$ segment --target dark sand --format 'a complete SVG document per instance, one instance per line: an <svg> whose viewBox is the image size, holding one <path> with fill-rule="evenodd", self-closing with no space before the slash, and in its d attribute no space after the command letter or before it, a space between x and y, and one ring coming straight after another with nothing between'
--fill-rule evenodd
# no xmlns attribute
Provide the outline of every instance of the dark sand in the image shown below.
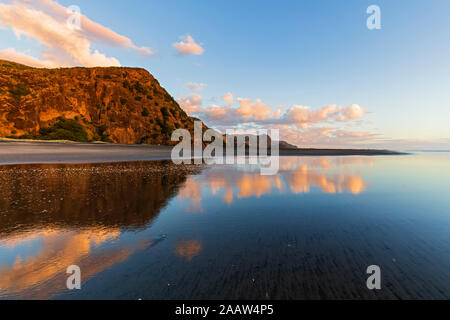
<svg viewBox="0 0 450 320"><path fill-rule="evenodd" d="M172 147L166 146L132 145L110 144L80 143L42 142L4 141L0 141L0 164L30 164L53 163L93 163L116 162L128 162L158 160L167 160L171 159L171 151ZM386 155L399 154L394 152L382 150L350 150L338 149L334 150L330 149L288 149L280 151L280 155L287 156L333 156L356 155Z"/></svg>
<svg viewBox="0 0 450 320"><path fill-rule="evenodd" d="M170 159L172 147L164 146L132 145L81 143L67 143L45 142L7 142L0 142L0 164L26 164L49 163L92 163L115 162L127 162L157 160L165 160Z"/></svg>

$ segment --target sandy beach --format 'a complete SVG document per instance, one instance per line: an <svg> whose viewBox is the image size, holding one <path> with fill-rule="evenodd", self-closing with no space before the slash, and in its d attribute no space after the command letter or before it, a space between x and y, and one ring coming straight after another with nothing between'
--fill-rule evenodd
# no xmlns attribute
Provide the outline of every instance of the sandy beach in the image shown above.
<svg viewBox="0 0 450 320"><path fill-rule="evenodd" d="M146 161L155 160L165 160L170 159L171 151L172 147L164 146L134 145L106 144L72 143L42 142L8 142L2 141L0 144L0 164L24 164L47 163L89 163Z"/></svg>
<svg viewBox="0 0 450 320"><path fill-rule="evenodd" d="M75 143L32 141L0 141L0 165L17 164L69 163L95 163L118 162L148 161L159 160L170 160L172 147L168 146L140 145L108 144L84 143ZM340 156L363 155L371 156L374 155L395 155L400 153L385 150L329 149L308 149L282 150L278 153L283 156Z"/></svg>

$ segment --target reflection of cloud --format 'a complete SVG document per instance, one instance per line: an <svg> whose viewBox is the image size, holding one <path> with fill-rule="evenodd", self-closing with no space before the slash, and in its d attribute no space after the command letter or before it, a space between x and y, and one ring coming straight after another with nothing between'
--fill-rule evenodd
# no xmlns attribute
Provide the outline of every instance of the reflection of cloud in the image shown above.
<svg viewBox="0 0 450 320"><path fill-rule="evenodd" d="M334 176L328 177L327 174L319 173L309 170L306 165L299 170L290 174L285 174L285 179L292 193L306 193L310 192L311 187L317 187L321 188L322 192L332 194L345 192L343 191L348 191L353 194L358 194L365 190L365 184L363 180L360 176L347 176L342 174L338 176Z"/></svg>
<svg viewBox="0 0 450 320"><path fill-rule="evenodd" d="M342 181L341 186L342 186L349 191L354 194L359 194L365 190L366 189L366 185L363 179L359 176L352 176L344 177L346 176L341 176Z"/></svg>
<svg viewBox="0 0 450 320"><path fill-rule="evenodd" d="M0 247L16 248L35 240L39 241L40 249L33 255L24 256L18 255L11 266L6 265L0 266L0 297L5 294L9 297L16 295L24 299L47 299L64 292L67 278L66 270L68 266L76 265L80 267L83 282L110 267L127 259L137 250L144 250L156 244L161 240L149 240L139 241L125 247L99 247L111 240L118 239L120 233L120 229L109 229L92 228L79 231L67 231L63 229L48 229L34 232L26 237L21 241L17 238L4 239L0 240Z"/></svg>
<svg viewBox="0 0 450 320"><path fill-rule="evenodd" d="M181 257L186 259L186 260L190 261L194 258L199 255L202 250L203 246L201 242L196 240L192 240L190 241L180 241L177 243L176 250L177 254Z"/></svg>
<svg viewBox="0 0 450 320"><path fill-rule="evenodd" d="M373 159L366 157L355 156L357 157L336 157L332 158L324 157L307 157L303 158L295 157L284 157L280 163L280 169L281 175L288 186L293 193L306 193L310 192L311 187L319 187L325 193L338 193L349 192L353 194L359 194L367 188L361 175L339 172L357 165L369 165L373 164Z"/></svg>
<svg viewBox="0 0 450 320"><path fill-rule="evenodd" d="M190 199L190 206L186 210L186 212L194 213L203 212L204 210L201 203L202 199L202 182L198 181L191 176L189 176L180 191L178 195L180 199Z"/></svg>
<svg viewBox="0 0 450 320"><path fill-rule="evenodd" d="M272 186L276 185L275 186L279 189L281 189L281 183L278 175L274 176L263 176L258 173L251 174L247 173L242 176L242 178L237 182L237 186L239 190L237 197L240 198L247 198L253 196L260 197L264 194L271 193Z"/></svg>
<svg viewBox="0 0 450 320"><path fill-rule="evenodd" d="M121 231L114 229L110 230L96 229L82 231L81 233L63 232L56 230L46 230L34 232L21 241L17 238L9 239L5 239L0 242L0 246L6 246L13 248L18 245L34 240L39 240L41 248L36 255L23 257L18 256L11 267L4 266L0 268L0 289L7 290L10 295L13 292L20 293L22 297L27 296L27 291L32 289L39 285L44 287L37 292L38 298L46 298L54 291L64 289L65 280L61 278L61 283L55 283L55 278L59 277L65 277L65 271L69 265L76 265L83 266L82 270L84 279L118 262L126 259L130 253L125 251L117 252L112 251L106 254L100 254L95 258L93 258L93 247L97 247L101 244L118 237Z"/></svg>
<svg viewBox="0 0 450 320"><path fill-rule="evenodd" d="M233 195L233 191L230 187L225 193L224 198L223 196L223 201L228 204L231 204L233 201L234 193Z"/></svg>
<svg viewBox="0 0 450 320"><path fill-rule="evenodd" d="M190 199L190 205L186 212L204 212L202 202L203 190L210 190L213 196L220 196L224 203L231 204L236 199L255 197L259 198L276 190L280 192L287 190L294 194L309 193L313 187L320 188L321 192L331 194L348 192L356 195L366 191L366 184L360 174L347 172L355 166L373 164L373 159L367 157L355 156L353 157L280 157L279 174L271 176L261 176L258 171L253 172L223 169L221 167L205 172L201 179L188 178L185 184L178 194L181 199Z"/></svg>

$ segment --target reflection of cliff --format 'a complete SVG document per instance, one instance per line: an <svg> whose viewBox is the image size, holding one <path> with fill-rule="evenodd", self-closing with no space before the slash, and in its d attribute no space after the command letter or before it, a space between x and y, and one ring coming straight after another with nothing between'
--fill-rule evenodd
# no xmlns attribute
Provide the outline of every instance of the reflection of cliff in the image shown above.
<svg viewBox="0 0 450 320"><path fill-rule="evenodd" d="M67 275L65 271L69 265L78 265L82 271L83 282L110 267L126 260L136 251L148 249L165 239L136 239L125 246L120 244L120 237L123 229L144 227L154 219L190 173L196 172L199 168L173 165L169 162L150 163L81 165L54 166L48 165L18 166L4 167L0 169L0 186L2 193L0 200L0 248L17 252L14 260L0 262L0 297L14 297L38 299L46 299L64 292ZM180 255L190 260L200 253L201 247L198 242L186 242L179 247ZM19 249L33 245L36 249L30 252Z"/></svg>
<svg viewBox="0 0 450 320"><path fill-rule="evenodd" d="M12 232L21 232L31 228L45 229L50 225L60 227L76 228L83 227L136 228L144 226L153 220L171 197L175 195L179 185L185 181L187 175L195 169L193 167L175 166L168 162L149 163L94 165L66 165L54 166L48 165L18 166L4 167L0 169L0 189L2 193L0 200L0 236L4 236Z"/></svg>

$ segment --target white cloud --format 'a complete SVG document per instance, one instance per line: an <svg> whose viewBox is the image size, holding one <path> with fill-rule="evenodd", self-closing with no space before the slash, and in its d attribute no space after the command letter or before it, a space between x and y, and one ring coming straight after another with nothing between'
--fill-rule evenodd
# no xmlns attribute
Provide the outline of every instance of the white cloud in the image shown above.
<svg viewBox="0 0 450 320"><path fill-rule="evenodd" d="M21 52L17 52L14 48L8 48L0 51L0 59L12 61L19 62L25 65L38 68L52 68L59 67L62 65L54 61L48 60L41 60Z"/></svg>
<svg viewBox="0 0 450 320"><path fill-rule="evenodd" d="M207 85L208 84L200 83L190 82L185 85L187 89L191 91L198 92L202 91Z"/></svg>
<svg viewBox="0 0 450 320"><path fill-rule="evenodd" d="M302 146L311 146L344 147L367 142L379 136L375 133L371 132L345 130L338 127L344 124L355 123L361 120L366 115L366 110L358 105L354 104L347 107L332 105L324 106L318 109L313 109L308 106L294 105L289 108L282 106L273 111L270 105L265 104L259 99L237 98L238 106L233 108L234 96L230 93L221 96L226 103L223 107L213 104L206 108L202 107L202 97L198 95L191 95L187 98L181 98L177 100L185 111L202 119L209 126L223 132L228 128L242 128L247 127L271 129L270 128L280 129L281 139Z"/></svg>
<svg viewBox="0 0 450 320"><path fill-rule="evenodd" d="M138 47L129 39L99 24L92 21L83 15L80 16L81 30L69 28L66 22L71 13L67 8L52 0L44 0L26 1L22 0L7 4L0 4L0 24L11 28L17 37L24 35L38 41L43 47L41 58L33 57L21 52L17 52L13 47L1 51L1 55L17 62L37 66L49 67L72 66L78 65L87 67L100 66L120 66L120 62L115 57L108 57L97 50L91 49L94 41L134 50L143 55L150 55L154 52L149 48Z"/></svg>
<svg viewBox="0 0 450 320"><path fill-rule="evenodd" d="M202 107L202 96L198 94L191 94L186 98L182 97L178 99L177 100L177 101L181 107L187 114L191 115L195 113L199 112Z"/></svg>
<svg viewBox="0 0 450 320"><path fill-rule="evenodd" d="M226 103L227 101L227 106L230 107L233 105L234 101L233 95L232 93L228 93L224 95L223 94L222 98Z"/></svg>
<svg viewBox="0 0 450 320"><path fill-rule="evenodd" d="M202 55L204 52L204 48L200 45L196 43L192 36L188 35L180 38L183 40L181 41L173 44L173 46L180 54L185 55ZM185 42L182 41L184 40Z"/></svg>
<svg viewBox="0 0 450 320"><path fill-rule="evenodd" d="M342 111L342 114L348 119L353 120L362 118L365 115L366 111L366 110L358 105L354 104L350 106Z"/></svg>
<svg viewBox="0 0 450 320"><path fill-rule="evenodd" d="M305 130L299 130L290 126L277 126L280 131L280 136L281 140L287 141L300 147L306 148L310 147L333 148L354 148L355 146L360 147L365 147L380 137L378 134L373 132L355 131L341 130L343 129L324 126L315 127Z"/></svg>
<svg viewBox="0 0 450 320"><path fill-rule="evenodd" d="M236 114L242 116L247 120L252 119L256 121L267 120L271 114L271 109L270 105L266 105L258 98L254 103L251 99L245 98L238 98L237 100L240 106L236 110Z"/></svg>

